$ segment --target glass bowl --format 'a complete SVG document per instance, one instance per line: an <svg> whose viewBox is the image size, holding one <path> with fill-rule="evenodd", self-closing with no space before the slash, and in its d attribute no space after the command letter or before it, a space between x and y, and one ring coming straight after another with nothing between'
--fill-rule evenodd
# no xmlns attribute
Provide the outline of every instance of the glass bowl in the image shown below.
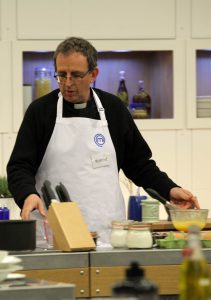
<svg viewBox="0 0 211 300"><path fill-rule="evenodd" d="M188 228L192 225L197 225L200 229L200 230L204 228L206 224L209 210L207 209L172 209L171 211L170 209L170 214L173 225L178 231L188 232Z"/></svg>

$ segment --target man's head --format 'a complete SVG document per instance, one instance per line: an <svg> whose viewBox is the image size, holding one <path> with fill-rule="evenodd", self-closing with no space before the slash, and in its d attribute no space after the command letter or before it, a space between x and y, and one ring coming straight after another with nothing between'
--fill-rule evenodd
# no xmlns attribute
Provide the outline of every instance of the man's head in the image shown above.
<svg viewBox="0 0 211 300"><path fill-rule="evenodd" d="M97 61L97 51L89 42L82 38L70 37L59 44L54 54L55 73L59 86L61 92L64 98L68 101L75 103L88 102L90 95L90 85L96 78L98 74Z"/></svg>
<svg viewBox="0 0 211 300"><path fill-rule="evenodd" d="M59 53L65 54L66 55L74 52L78 52L83 54L87 59L89 71L92 71L97 65L98 54L96 49L86 40L82 38L74 37L69 37L60 43L57 47L53 57L54 61L55 71L57 71L56 59Z"/></svg>

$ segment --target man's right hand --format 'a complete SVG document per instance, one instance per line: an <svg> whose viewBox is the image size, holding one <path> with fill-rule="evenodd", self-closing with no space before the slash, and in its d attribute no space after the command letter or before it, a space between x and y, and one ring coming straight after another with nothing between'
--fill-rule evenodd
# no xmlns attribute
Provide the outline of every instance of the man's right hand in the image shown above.
<svg viewBox="0 0 211 300"><path fill-rule="evenodd" d="M37 209L41 215L41 216L46 217L46 216L43 203L40 197L36 194L31 194L25 199L23 207L21 212L21 216L23 220L28 220L30 217L30 213L35 209Z"/></svg>

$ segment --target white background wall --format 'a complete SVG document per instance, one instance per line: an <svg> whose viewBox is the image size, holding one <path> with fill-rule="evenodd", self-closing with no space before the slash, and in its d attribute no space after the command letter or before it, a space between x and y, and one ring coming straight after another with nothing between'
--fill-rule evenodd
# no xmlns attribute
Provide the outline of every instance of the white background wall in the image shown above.
<svg viewBox="0 0 211 300"><path fill-rule="evenodd" d="M177 70L176 78L178 82L175 102L178 108L178 122L176 126L164 126L160 129L149 129L140 122L139 127L153 151L153 155L161 169L166 171L177 183L190 190L198 197L203 208L209 208L211 217L211 181L210 177L211 161L210 157L211 151L211 118L201 121L193 117L195 106L195 73L194 56L190 57L189 53L193 53L191 44L197 45L202 43L209 48L211 44L211 0L135 0L131 1L123 0L59 0L0 0L0 88L1 92L0 101L0 174L6 174L6 165L16 138L16 129L20 124L22 114L18 104L22 101L20 92L22 79L16 80L17 75L21 78L21 62L17 60L16 51L17 47L33 47L35 42L44 43L54 48L55 41L59 41L70 35L82 36L91 40L97 45L115 45L127 42L129 45L146 44L154 41L158 45L173 41L179 49L179 58L182 63ZM131 189L125 179L121 177L122 184L126 199L130 193L134 193L136 188ZM164 212L161 208L161 217L166 217Z"/></svg>

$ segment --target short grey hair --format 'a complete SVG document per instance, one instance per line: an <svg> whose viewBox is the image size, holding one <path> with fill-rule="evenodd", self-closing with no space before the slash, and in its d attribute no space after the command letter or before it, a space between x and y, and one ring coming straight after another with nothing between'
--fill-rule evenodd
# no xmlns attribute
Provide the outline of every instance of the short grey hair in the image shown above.
<svg viewBox="0 0 211 300"><path fill-rule="evenodd" d="M56 49L53 57L55 69L56 71L56 59L59 53L66 54L72 53L75 52L79 52L84 55L87 59L88 65L89 70L92 71L97 65L98 54L97 51L91 43L86 40L82 38L76 37L69 37L63 41L58 45Z"/></svg>

